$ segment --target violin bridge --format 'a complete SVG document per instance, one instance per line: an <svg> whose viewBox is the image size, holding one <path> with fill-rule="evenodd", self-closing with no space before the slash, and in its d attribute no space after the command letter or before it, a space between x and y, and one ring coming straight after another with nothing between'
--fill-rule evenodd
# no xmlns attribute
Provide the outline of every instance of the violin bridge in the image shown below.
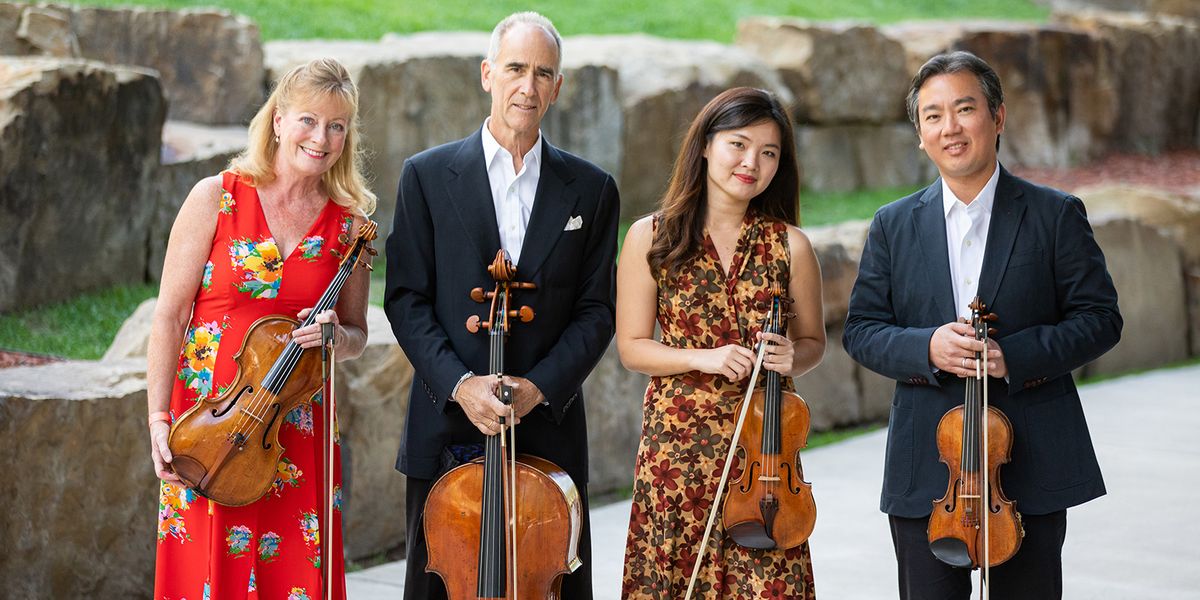
<svg viewBox="0 0 1200 600"><path fill-rule="evenodd" d="M259 417L253 413L249 411L244 408L239 408L240 413L241 412L250 418L258 422L259 424L263 424L263 420Z"/></svg>
<svg viewBox="0 0 1200 600"><path fill-rule="evenodd" d="M770 482L777 482L781 481L781 478L777 476L761 476L757 478L759 481Z"/></svg>

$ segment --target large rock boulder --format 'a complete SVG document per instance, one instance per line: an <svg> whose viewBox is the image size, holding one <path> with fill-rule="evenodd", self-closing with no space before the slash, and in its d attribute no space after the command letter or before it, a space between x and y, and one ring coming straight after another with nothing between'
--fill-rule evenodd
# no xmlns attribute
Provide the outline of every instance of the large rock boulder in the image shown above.
<svg viewBox="0 0 1200 600"><path fill-rule="evenodd" d="M158 486L148 451L144 360L105 362L76 361L0 370L0 456L4 457L5 477L0 480L0 545L5 549L0 571L6 598L149 598L153 583Z"/></svg>
<svg viewBox="0 0 1200 600"><path fill-rule="evenodd" d="M246 18L228 12L207 9L163 10L140 8L115 9L44 4L6 3L0 6L0 52L7 54L34 54L78 57L110 63L143 66L157 71L169 102L171 118L213 124L244 124L263 101L263 56L258 26Z"/></svg>
<svg viewBox="0 0 1200 600"><path fill-rule="evenodd" d="M158 80L146 71L79 60L0 57L0 222L5 223L5 235L0 242L0 312L68 298L83 291L121 283L141 282L146 275L147 239L154 208L149 196L159 158L162 125L166 108Z"/></svg>
<svg viewBox="0 0 1200 600"><path fill-rule="evenodd" d="M915 128L906 121L882 124L836 125L799 125L795 127L797 145L804 190L820 192L842 192L863 189L911 186L931 181L938 175L935 167L918 145L919 139Z"/></svg>
<svg viewBox="0 0 1200 600"><path fill-rule="evenodd" d="M871 24L852 22L816 22L793 18L754 17L739 21L735 45L749 51L777 69L796 100L793 112L798 122L820 124L855 123L890 123L905 119L904 98L911 75L906 68L903 48L899 42L883 34Z"/></svg>
<svg viewBox="0 0 1200 600"><path fill-rule="evenodd" d="M101 358L101 362L132 359L140 360L145 363L148 351L148 344L157 298L153 297L142 302L122 324L109 347Z"/></svg>
<svg viewBox="0 0 1200 600"><path fill-rule="evenodd" d="M1186 290L1188 323L1190 343L1189 353L1193 356L1200 355L1200 243L1200 193L1186 194L1119 184L1100 184L1078 189L1073 192L1085 201L1090 219L1103 220L1115 218L1129 218L1166 233L1180 250ZM1152 295L1139 290L1131 293L1158 299L1160 287L1155 284ZM1123 295L1120 304L1125 308L1127 300ZM1135 298L1128 302L1141 302Z"/></svg>
<svg viewBox="0 0 1200 600"><path fill-rule="evenodd" d="M1124 326L1120 342L1106 354L1083 368L1086 375L1115 374L1157 367L1185 359L1188 355L1187 309L1183 275L1181 248L1165 231L1126 217L1090 217L1097 242L1104 252L1108 268L1117 290Z"/></svg>
<svg viewBox="0 0 1200 600"><path fill-rule="evenodd" d="M1165 150L1197 147L1200 143L1197 116L1200 110L1200 21L1132 13L1083 12L1056 14L1057 21L1092 33L1108 41L1115 57L1115 77L1113 82L1119 101L1111 148L1119 151L1155 154Z"/></svg>
<svg viewBox="0 0 1200 600"><path fill-rule="evenodd" d="M166 247L171 229L180 208L193 187L203 178L216 175L228 166L231 159L245 149L247 141L247 129L241 126L213 126L170 120L163 125L162 163L158 171L151 198L154 208L149 234L147 272L148 280L157 280L161 278Z"/></svg>
<svg viewBox="0 0 1200 600"><path fill-rule="evenodd" d="M999 74L1004 89L1007 118L1001 144L1001 159L1004 164L1057 167L1078 164L1099 156L1106 149L1118 116L1117 83L1113 53L1107 41L1097 35L1069 27L1000 22L945 22L932 21L888 26L882 30L905 46L911 76L931 55L952 50L967 50L986 60Z"/></svg>
<svg viewBox="0 0 1200 600"><path fill-rule="evenodd" d="M1056 11L1065 13L1094 10L1117 11L1171 15L1193 19L1200 19L1200 4L1192 0L1033 0L1036 2L1050 7Z"/></svg>
<svg viewBox="0 0 1200 600"><path fill-rule="evenodd" d="M644 399L649 377L626 369L622 366L614 340L609 346L598 364L584 383L584 398L588 429L589 453L589 491L594 496L628 488L632 484L635 455L641 438Z"/></svg>

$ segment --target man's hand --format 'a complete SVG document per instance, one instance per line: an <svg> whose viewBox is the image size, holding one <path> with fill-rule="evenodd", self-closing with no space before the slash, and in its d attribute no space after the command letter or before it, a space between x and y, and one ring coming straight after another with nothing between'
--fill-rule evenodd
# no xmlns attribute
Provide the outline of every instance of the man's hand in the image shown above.
<svg viewBox="0 0 1200 600"><path fill-rule="evenodd" d="M534 408L540 404L545 400L544 396L533 382L525 378L513 376L504 376L505 384L513 387L514 407L517 417L517 422Z"/></svg>
<svg viewBox="0 0 1200 600"><path fill-rule="evenodd" d="M500 402L497 396L499 379L492 375L470 377L460 385L455 399L462 408L470 421L485 435L494 435L500 432L499 418L510 414L507 406Z"/></svg>
<svg viewBox="0 0 1200 600"><path fill-rule="evenodd" d="M953 322L939 327L931 338L929 348L929 363L938 369L962 377L974 377L976 373L976 364L975 353L984 351L984 343L975 339L973 327L965 323ZM989 376L1000 378L1007 376L1007 367L1000 346L993 340L989 339L987 356Z"/></svg>

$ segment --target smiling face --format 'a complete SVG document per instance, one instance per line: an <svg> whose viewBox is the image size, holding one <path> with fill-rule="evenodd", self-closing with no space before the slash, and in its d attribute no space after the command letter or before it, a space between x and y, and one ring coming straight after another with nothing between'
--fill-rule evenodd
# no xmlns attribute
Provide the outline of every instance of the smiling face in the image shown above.
<svg viewBox="0 0 1200 600"><path fill-rule="evenodd" d="M777 172L781 151L781 137L778 125L772 121L762 121L742 128L720 131L714 134L705 149L704 156L707 160L707 184L709 201L724 201L742 204L747 204L767 188Z"/></svg>
<svg viewBox="0 0 1200 600"><path fill-rule="evenodd" d="M990 114L984 93L976 76L967 70L930 77L921 87L918 94L917 115L921 147L935 164L943 178L952 186L961 185L965 189L981 189L991 175L997 159L996 142L1004 127L1005 111L1004 104L1000 105L995 115Z"/></svg>
<svg viewBox="0 0 1200 600"><path fill-rule="evenodd" d="M501 144L506 146L518 140L524 152L535 142L542 117L557 98L563 78L558 71L559 59L558 50L553 37L541 27L524 23L515 25L503 35L494 61L484 60L481 66L482 88L492 95L490 131Z"/></svg>
<svg viewBox="0 0 1200 600"><path fill-rule="evenodd" d="M351 116L344 102L333 96L321 96L299 103L281 112L277 111L273 120L274 132L280 139L275 158L276 172L281 175L321 176L335 164L343 152Z"/></svg>

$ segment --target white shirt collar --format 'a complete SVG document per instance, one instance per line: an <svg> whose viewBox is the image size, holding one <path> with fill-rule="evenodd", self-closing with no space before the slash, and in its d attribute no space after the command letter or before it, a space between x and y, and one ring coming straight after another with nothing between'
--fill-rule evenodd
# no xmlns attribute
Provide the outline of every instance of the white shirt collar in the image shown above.
<svg viewBox="0 0 1200 600"><path fill-rule="evenodd" d="M969 205L964 205L951 190L943 176L941 183L944 215L948 216L955 205L960 205L974 214L980 214L975 211L981 211L985 214L990 214L994 201L1000 169L1000 165L997 160L992 176Z"/></svg>
<svg viewBox="0 0 1200 600"><path fill-rule="evenodd" d="M490 166L502 149L503 155L510 160L509 164L511 169L511 154L494 138L489 129L490 115L485 121L482 127L482 142L485 164ZM522 158L523 163L527 169L536 169L540 164L540 160L542 144L542 135L539 128L537 141Z"/></svg>

